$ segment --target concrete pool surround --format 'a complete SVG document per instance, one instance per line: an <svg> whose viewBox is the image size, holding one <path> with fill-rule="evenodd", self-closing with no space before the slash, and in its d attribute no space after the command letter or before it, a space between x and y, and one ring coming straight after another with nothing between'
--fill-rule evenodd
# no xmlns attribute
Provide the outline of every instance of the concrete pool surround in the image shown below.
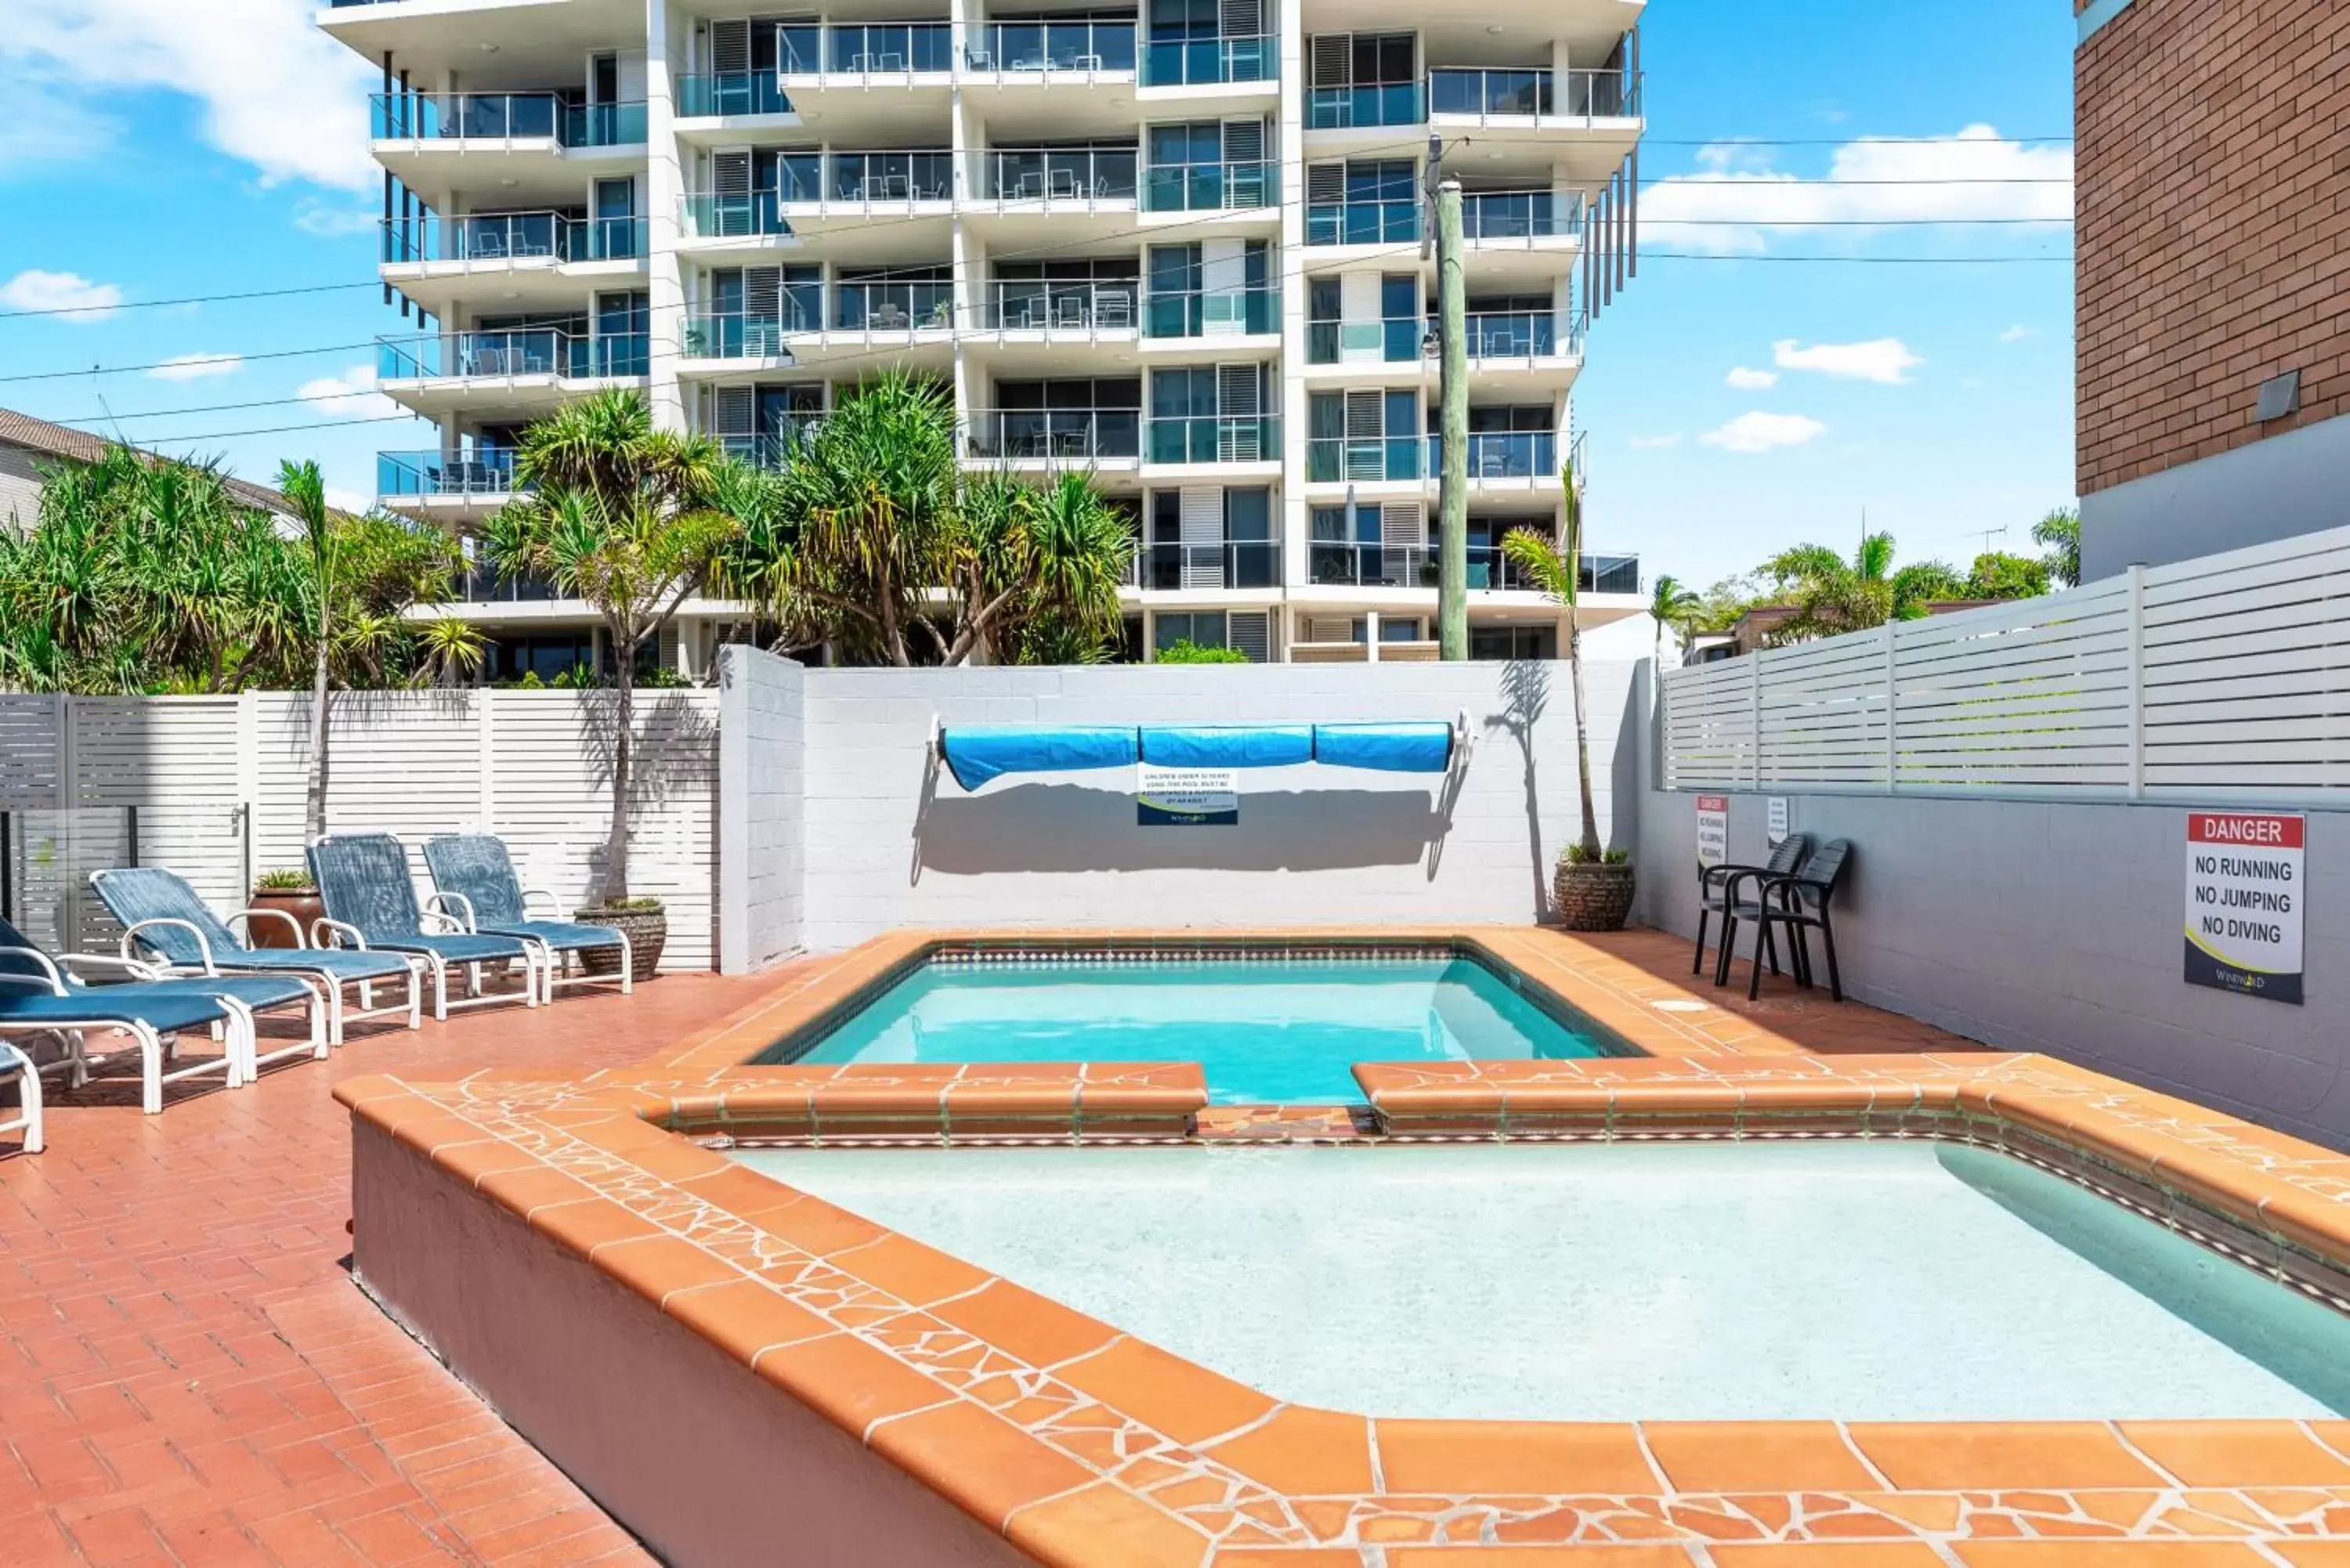
<svg viewBox="0 0 2350 1568"><path fill-rule="evenodd" d="M653 1551L676 1563L1043 1563L1236 1568L1536 1568L1555 1563L1731 1568L2318 1564L2350 1563L2350 1421L1750 1422L1396 1421L1277 1401L950 1255L745 1168L709 1144L738 1140L1167 1140L1210 1135L1197 1069L1025 1066L935 1070L743 1066L777 1038L838 1015L941 948L992 942L983 932L890 937L796 971L733 1018L626 1070L575 1075L484 1072L452 1085L361 1078L336 1091L354 1116L355 1270L361 1283ZM1708 1006L1596 947L1557 933L1513 929L1362 933L1363 941L1469 949L1619 1035L1647 1056L1358 1069L1382 1137L1403 1139L1932 1137L1994 1147L2068 1176L2316 1297L2350 1294L2350 1158L2040 1056L2001 1054L1814 1054L1752 1016ZM1022 932L1020 949L1191 940ZM1229 941L1347 945L1327 932L1220 934Z"/></svg>

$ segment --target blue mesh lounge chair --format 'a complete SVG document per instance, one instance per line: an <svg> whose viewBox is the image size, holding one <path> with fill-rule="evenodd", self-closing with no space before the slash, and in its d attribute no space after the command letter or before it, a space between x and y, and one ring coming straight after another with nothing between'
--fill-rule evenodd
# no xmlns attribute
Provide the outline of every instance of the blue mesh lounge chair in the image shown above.
<svg viewBox="0 0 2350 1568"><path fill-rule="evenodd" d="M431 839L423 850L440 899L457 905L468 929L480 933L510 936L539 944L543 950L542 994L550 1000L555 984L600 983L615 977L584 974L556 979L557 970L570 953L617 947L619 950L618 979L623 995L632 992L632 951L625 934L613 928L559 919L531 918L527 906L534 896L559 909L551 891L522 888L504 841L490 835L453 835Z"/></svg>
<svg viewBox="0 0 2350 1568"><path fill-rule="evenodd" d="M5 1039L0 1039L0 1084L12 1080L18 1085L19 1108L16 1118L0 1122L0 1133L20 1132L22 1151L28 1154L41 1153L44 1147L40 1075L28 1055Z"/></svg>
<svg viewBox="0 0 2350 1568"><path fill-rule="evenodd" d="M49 956L4 919L0 921L0 1035L51 1034L62 1038L74 1087L88 1080L82 1033L92 1029L130 1033L142 1052L142 1106L149 1115L161 1112L163 1085L217 1071L231 1088L253 1080L260 1062L305 1052L320 1058L328 1054L325 1001L307 982L292 976L161 978L147 964L99 955ZM259 1057L255 1013L296 1003L307 1007L310 1042ZM177 1034L198 1026L221 1032L224 1047L222 1056L167 1073L163 1066L177 1056ZM86 967L130 976L124 983L91 987L75 972Z"/></svg>
<svg viewBox="0 0 2350 1568"><path fill-rule="evenodd" d="M293 974L314 981L328 997L329 1042L340 1046L348 1021L405 1013L409 1028L421 1027L424 960L411 955L311 947L293 917L280 910L245 909L222 921L181 875L158 866L93 872L91 884L109 911L126 929L120 948L126 960L141 949L170 973L185 976L232 973ZM255 918L279 919L296 933L294 949L255 949L235 929L242 923L248 933ZM374 1007L372 986L386 981L404 981L404 1003ZM344 992L354 984L360 988L359 1009L350 1011Z"/></svg>
<svg viewBox="0 0 2350 1568"><path fill-rule="evenodd" d="M432 981L435 1020L445 1020L450 1007L522 1000L527 1007L537 1005L538 947L516 938L472 933L457 917L419 907L405 850L396 838L385 834L329 835L310 845L307 859L328 915L313 924L319 946L346 945L362 950L380 950L417 955L426 961ZM519 993L482 992L480 965L515 961L524 962L523 987ZM448 996L448 970L453 964L471 971L470 996L452 1004Z"/></svg>

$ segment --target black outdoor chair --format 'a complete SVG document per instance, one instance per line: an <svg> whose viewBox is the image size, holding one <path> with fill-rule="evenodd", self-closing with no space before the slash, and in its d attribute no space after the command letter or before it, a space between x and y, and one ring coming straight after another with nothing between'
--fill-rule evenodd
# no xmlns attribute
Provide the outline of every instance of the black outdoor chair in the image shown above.
<svg viewBox="0 0 2350 1568"><path fill-rule="evenodd" d="M1700 919L1691 968L1692 975L1702 971L1709 922L1716 914L1721 916L1721 951L1716 967L1716 985L1725 985L1735 930L1734 908L1738 885L1748 877L1786 876L1800 869L1814 841L1806 834L1792 834L1776 845L1763 866L1738 865L1700 866Z"/></svg>
<svg viewBox="0 0 2350 1568"><path fill-rule="evenodd" d="M1808 987L1813 983L1807 934L1810 929L1819 929L1824 938L1832 998L1839 1003L1842 998L1831 910L1834 895L1850 862L1850 841L1840 839L1829 842L1806 860L1799 873L1759 880L1752 907L1736 911L1740 917L1759 919L1757 947L1750 979L1749 1000L1758 997L1761 970L1766 953L1777 968L1773 926L1784 925L1788 933L1790 964L1799 985Z"/></svg>

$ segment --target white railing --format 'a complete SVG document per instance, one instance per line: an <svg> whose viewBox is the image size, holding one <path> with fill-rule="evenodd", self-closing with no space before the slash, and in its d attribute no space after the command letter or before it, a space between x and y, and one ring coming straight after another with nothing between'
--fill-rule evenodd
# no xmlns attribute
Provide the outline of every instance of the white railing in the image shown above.
<svg viewBox="0 0 2350 1568"><path fill-rule="evenodd" d="M2047 796L2055 798L2283 802L2318 797L2350 806L2350 528L2128 573L2056 595L1908 622L1666 673L1659 725L1660 774L1667 787Z"/></svg>

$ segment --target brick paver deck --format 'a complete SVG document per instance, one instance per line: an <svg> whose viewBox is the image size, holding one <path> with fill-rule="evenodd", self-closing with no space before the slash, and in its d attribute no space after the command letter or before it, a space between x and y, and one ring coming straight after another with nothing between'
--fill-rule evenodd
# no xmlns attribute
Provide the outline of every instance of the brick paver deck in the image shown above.
<svg viewBox="0 0 2350 1568"><path fill-rule="evenodd" d="M80 1094L52 1088L47 1152L0 1155L0 1564L186 1564L612 1563L649 1562L629 1537L357 1292L347 1276L350 1119L328 1094L337 1080L386 1071L452 1079L485 1067L588 1069L629 1064L733 1011L774 981L669 975L629 997L571 992L551 1008L477 1010L418 1032L362 1025L333 1061L276 1067L254 1087L171 1096L161 1117L140 1114L134 1080L95 1081Z"/></svg>
<svg viewBox="0 0 2350 1568"><path fill-rule="evenodd" d="M671 975L627 1000L606 994L568 996L550 1009L473 1012L417 1033L371 1025L329 1064L294 1063L247 1089L174 1095L161 1117L145 1117L121 1078L52 1096L48 1152L33 1158L0 1152L0 1562L17 1568L47 1564L611 1563L649 1562L629 1537L357 1292L347 1277L349 1116L328 1096L334 1082L375 1073L446 1083L484 1068L589 1070L636 1064L799 976L772 975L740 981ZM1962 1043L1905 1019L1798 992L1781 981L1751 1008L1742 993L1697 989L1723 1010L1708 1030L1733 1034L1750 1020L1818 1052L1954 1049ZM1662 996L1687 980L1688 945L1654 932L1602 939L1620 990Z"/></svg>

